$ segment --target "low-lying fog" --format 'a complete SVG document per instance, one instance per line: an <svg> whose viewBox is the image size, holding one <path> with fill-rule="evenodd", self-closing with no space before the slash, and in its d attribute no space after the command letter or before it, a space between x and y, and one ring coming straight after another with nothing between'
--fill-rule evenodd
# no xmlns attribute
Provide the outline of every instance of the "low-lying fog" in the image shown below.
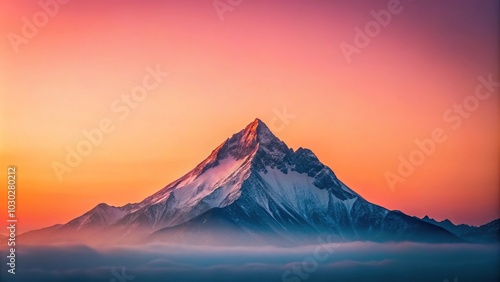
<svg viewBox="0 0 500 282"><path fill-rule="evenodd" d="M317 245L289 248L266 247L232 248L215 248L195 246L175 246L160 244L154 244L139 246L122 246L96 249L82 245L22 246L16 252L16 275L7 274L5 250L2 250L1 281L68 281L72 282L87 281L123 282L128 281L140 282L161 281L217 281L254 282L277 281L293 282L308 281L379 281L390 282L427 281L431 282L456 281L500 281L499 269L500 261L499 245L391 243L371 243L365 242L328 244L319 241Z"/></svg>

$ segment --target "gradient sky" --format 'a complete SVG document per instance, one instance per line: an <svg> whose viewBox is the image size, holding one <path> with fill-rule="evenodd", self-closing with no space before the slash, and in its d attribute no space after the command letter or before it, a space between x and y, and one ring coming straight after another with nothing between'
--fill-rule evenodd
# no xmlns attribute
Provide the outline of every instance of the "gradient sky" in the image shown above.
<svg viewBox="0 0 500 282"><path fill-rule="evenodd" d="M439 220L447 218L457 223L482 224L499 217L499 88L455 130L442 118L445 111L474 93L480 74L499 80L498 1L401 1L402 10L348 63L339 46L343 42L353 45L356 27L363 29L373 18L369 11L385 10L389 1L279 1L247 0L219 17L211 1L72 1L59 7L59 11L15 52L8 35L12 33L22 35L23 16L30 20L42 9L37 1L7 0L0 3L0 34L5 35L0 45L0 166L17 165L19 171L18 206L21 231L66 222L102 202L118 205L139 201L181 176L203 160L220 143L259 116L291 148L308 147L350 187L372 202L416 216L428 215ZM397 172L400 154L406 158L417 147L413 141L430 137L433 128L444 129L448 138L411 176L391 190L384 177L386 171ZM68 145L74 148L83 139L82 130L96 129L103 118L110 118L116 128L60 183L52 168L52 162L64 162ZM170 75L123 119L110 108L113 102L142 82L147 66L158 66ZM284 108L295 117L284 124L275 114ZM1 207L5 207L6 193L0 193Z"/></svg>

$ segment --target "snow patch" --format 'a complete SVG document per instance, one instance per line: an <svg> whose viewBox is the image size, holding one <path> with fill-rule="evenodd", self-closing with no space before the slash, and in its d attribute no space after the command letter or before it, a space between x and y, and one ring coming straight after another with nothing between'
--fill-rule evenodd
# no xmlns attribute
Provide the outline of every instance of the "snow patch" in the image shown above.
<svg viewBox="0 0 500 282"><path fill-rule="evenodd" d="M306 174L302 174L294 171L290 171L286 174L277 169L266 167L267 173L259 172L260 177L268 184L268 195L277 203L283 203L292 208L299 214L303 215L307 215L311 209L319 208L325 210L328 206L329 193L327 190L317 188L314 184L315 179ZM267 205L262 204L265 208Z"/></svg>

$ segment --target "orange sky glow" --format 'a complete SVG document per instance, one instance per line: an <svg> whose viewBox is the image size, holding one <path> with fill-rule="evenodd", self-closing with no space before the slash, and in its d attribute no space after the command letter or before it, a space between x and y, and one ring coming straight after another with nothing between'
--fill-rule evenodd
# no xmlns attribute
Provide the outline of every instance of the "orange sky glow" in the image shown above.
<svg viewBox="0 0 500 282"><path fill-rule="evenodd" d="M386 9L388 1L245 1L224 13L222 21L211 1L72 1L58 6L58 11L24 43L13 46L8 33L23 34L23 16L33 22L33 15L42 10L37 1L7 0L0 4L0 34L5 35L0 47L0 144L1 180L6 183L6 166L18 166L18 204L19 230L26 231L68 221L102 202L117 206L140 201L186 173L210 154L215 147L258 117L264 121L277 136L292 148L305 147L310 149L350 187L371 202L420 217L426 215L441 220L447 218L456 223L483 224L499 217L499 116L500 88L483 86L480 93L492 94L482 99L471 98L481 83L478 77L499 81L498 1L465 2L401 1L401 13L391 15L391 21L348 61L340 47L342 42L353 44L357 28L375 20L370 12ZM397 173L401 155L406 160L418 147L415 142L430 138L437 127L447 135L411 174L391 188L386 179L386 172ZM86 138L84 134L100 127L104 119L111 128L71 172L63 173L61 182L54 170L54 162L65 164L68 146L74 149ZM129 95L146 80L151 89L131 106L123 101L123 95ZM158 80L151 76L151 70L157 68L168 74ZM0 193L1 208L6 202L7 193ZM462 116L455 108L465 103ZM289 119L282 116L285 108Z"/></svg>

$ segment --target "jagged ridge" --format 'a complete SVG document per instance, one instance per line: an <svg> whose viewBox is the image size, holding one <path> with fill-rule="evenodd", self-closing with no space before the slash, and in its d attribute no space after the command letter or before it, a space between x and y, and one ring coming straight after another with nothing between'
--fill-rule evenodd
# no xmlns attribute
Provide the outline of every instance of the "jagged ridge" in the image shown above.
<svg viewBox="0 0 500 282"><path fill-rule="evenodd" d="M340 240L370 240L375 241L398 240L429 241L458 241L457 237L440 227L370 203L340 181L331 169L320 162L310 149L300 148L295 151L274 135L261 120L255 119L252 123L222 143L203 161L190 172L139 203L118 207L102 204L60 228L82 232L88 230L103 229L110 240L137 240L152 235L149 239L175 241L195 240L213 243L219 239L225 238L221 243L228 243L227 236L220 236L220 230L225 230L226 234L236 233L240 243L251 238L260 243L277 242L303 243L321 234L333 235Z"/></svg>

